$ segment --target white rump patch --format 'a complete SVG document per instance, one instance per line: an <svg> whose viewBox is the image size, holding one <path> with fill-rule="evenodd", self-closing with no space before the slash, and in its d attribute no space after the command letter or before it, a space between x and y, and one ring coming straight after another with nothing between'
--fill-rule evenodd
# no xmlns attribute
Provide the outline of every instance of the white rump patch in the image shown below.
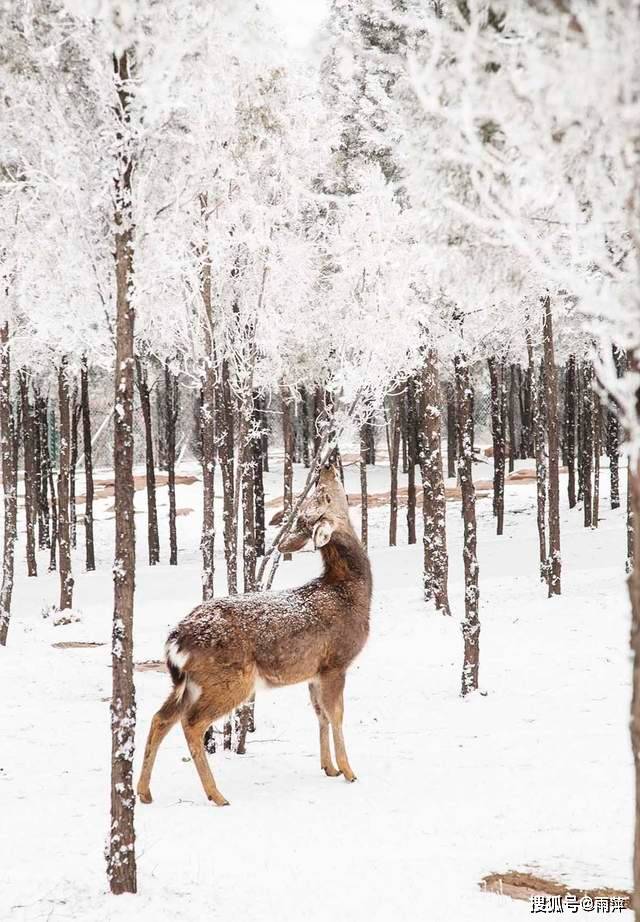
<svg viewBox="0 0 640 922"><path fill-rule="evenodd" d="M166 656L178 669L183 670L189 658L189 653L181 651L176 640L172 640L166 644L165 649Z"/></svg>
<svg viewBox="0 0 640 922"><path fill-rule="evenodd" d="M196 702L202 694L202 688L195 682L191 679L187 677L185 685L185 691L190 703L192 704Z"/></svg>

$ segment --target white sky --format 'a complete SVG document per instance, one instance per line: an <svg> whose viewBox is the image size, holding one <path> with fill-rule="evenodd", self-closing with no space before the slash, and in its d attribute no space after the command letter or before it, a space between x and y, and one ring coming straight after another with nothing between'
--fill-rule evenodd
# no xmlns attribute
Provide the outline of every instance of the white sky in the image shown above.
<svg viewBox="0 0 640 922"><path fill-rule="evenodd" d="M308 46L313 40L323 20L328 13L328 0L265 0L276 16L280 19L284 27L286 36L291 44L298 47Z"/></svg>

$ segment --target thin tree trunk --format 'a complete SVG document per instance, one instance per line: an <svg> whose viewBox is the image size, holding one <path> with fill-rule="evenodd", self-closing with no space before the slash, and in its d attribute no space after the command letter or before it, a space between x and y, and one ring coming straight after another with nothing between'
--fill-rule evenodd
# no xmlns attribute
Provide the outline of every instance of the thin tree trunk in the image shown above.
<svg viewBox="0 0 640 922"><path fill-rule="evenodd" d="M636 460L628 469L628 517L632 534L629 540L630 555L628 559L628 585L632 614L630 644L633 656L631 713L630 730L633 758L635 767L635 828L633 866L634 886L633 900L634 918L640 921L640 536L638 532L640 528L640 463Z"/></svg>
<svg viewBox="0 0 640 922"><path fill-rule="evenodd" d="M404 396L400 396L398 400L398 405L400 432L400 447L402 462L402 474L408 474L408 430L407 403Z"/></svg>
<svg viewBox="0 0 640 922"><path fill-rule="evenodd" d="M593 397L593 446L594 452L593 501L592 526L597 528L599 523L600 476L600 460L602 452L602 412L600 400L598 394L594 392Z"/></svg>
<svg viewBox="0 0 640 922"><path fill-rule="evenodd" d="M430 348L425 355L420 383L419 417L420 423L419 454L423 493L423 583L425 601L433 599L436 609L446 615L450 614L448 595L448 561L446 531L446 502L442 464L440 396L437 353Z"/></svg>
<svg viewBox="0 0 640 922"><path fill-rule="evenodd" d="M508 412L507 415L508 421L509 443L509 452L508 469L510 473L514 471L515 467L515 460L517 456L516 431L516 366L512 364L509 367Z"/></svg>
<svg viewBox="0 0 640 922"><path fill-rule="evenodd" d="M592 485L594 416L593 409L593 370L590 362L582 362L582 394L583 398L582 415L582 441L581 450L582 454L583 486L583 502L584 524L585 528L592 526L592 508L593 500Z"/></svg>
<svg viewBox="0 0 640 922"><path fill-rule="evenodd" d="M25 497L26 545L27 572L29 577L37 576L37 570L35 533L37 518L35 455L34 424L32 405L29 393L29 384L26 373L23 369L19 375L22 416Z"/></svg>
<svg viewBox="0 0 640 922"><path fill-rule="evenodd" d="M41 551L49 546L49 519L47 482L44 473L44 466L41 442L41 423L38 402L38 393L35 386L33 396L31 411L33 419L33 425L35 460L35 486L38 532L38 547Z"/></svg>
<svg viewBox="0 0 640 922"><path fill-rule="evenodd" d="M505 461L506 455L506 427L505 412L506 408L505 365L504 360L499 363L492 356L488 361L491 385L491 411L493 446L494 474L493 481L493 512L497 520L497 535L503 535L504 519Z"/></svg>
<svg viewBox="0 0 640 922"><path fill-rule="evenodd" d="M57 567L58 535L58 507L53 474L53 467L49 447L49 431L55 431L55 415L52 419L52 426L49 426L47 401L41 399L40 410L42 430L41 446L51 505L51 530L49 572L55 571Z"/></svg>
<svg viewBox="0 0 640 922"><path fill-rule="evenodd" d="M606 449L609 460L610 470L610 499L611 509L614 510L620 507L619 464L619 424L617 416L614 411L607 411Z"/></svg>
<svg viewBox="0 0 640 922"><path fill-rule="evenodd" d="M129 84L129 52L125 51L114 60L119 103L117 112L120 123L117 131L118 149L118 172L115 179L116 358L114 431L115 517L114 608L113 618L111 723L112 737L111 770L111 824L107 862L109 884L112 893L137 892L134 816L133 761L135 743L136 704L133 674L133 609L135 582L135 544L133 467L134 337L134 307L130 299L133 271L133 233L130 207L132 159L126 148L126 132L131 102Z"/></svg>
<svg viewBox="0 0 640 922"><path fill-rule="evenodd" d="M15 428L12 407L9 326L6 320L0 327L0 453L3 487L4 523L2 584L0 590L0 646L6 646L10 620L14 572L15 548L17 533L17 461L14 449Z"/></svg>
<svg viewBox="0 0 640 922"><path fill-rule="evenodd" d="M282 389L282 423L284 459L283 464L283 474L284 514L286 520L291 510L293 502L293 471L292 450L293 434L290 403L291 398L287 387ZM289 562L292 558L291 554L284 554L284 560Z"/></svg>
<svg viewBox="0 0 640 922"><path fill-rule="evenodd" d="M570 355L566 369L565 398L565 438L568 474L568 496L569 508L573 508L576 504L575 460L576 406L576 361L574 355Z"/></svg>
<svg viewBox="0 0 640 922"><path fill-rule="evenodd" d="M148 558L150 567L158 564L160 560L159 535L155 475L155 465L152 426L150 393L147 376L147 370L137 355L135 363L138 388L144 424L145 439L146 483L148 518L147 534L148 538Z"/></svg>
<svg viewBox="0 0 640 922"><path fill-rule="evenodd" d="M216 391L216 420L217 424L216 441L223 482L223 518L224 550L227 574L228 592L232 595L237 593L237 521L235 516L234 445L234 426L233 403L229 378L229 369L227 360L223 359L220 365Z"/></svg>
<svg viewBox="0 0 640 922"><path fill-rule="evenodd" d="M547 428L549 465L548 488L549 541L549 596L561 594L561 560L559 494L559 451L557 382L554 351L552 309L549 296L544 299L543 341L545 372L545 399L547 410Z"/></svg>
<svg viewBox="0 0 640 922"><path fill-rule="evenodd" d="M93 506L94 496L92 440L87 357L84 355L81 368L81 398L85 484L85 547L86 571L95 571L94 520Z"/></svg>
<svg viewBox="0 0 640 922"><path fill-rule="evenodd" d="M627 544L627 555L625 567L627 574L631 574L634 567L635 548L637 544L635 537L635 532L636 522L640 521L636 515L634 519L634 508L632 496L634 484L640 488L640 480L636 479L632 484L632 477L631 462L628 458L627 467L627 511L626 522Z"/></svg>
<svg viewBox="0 0 640 922"><path fill-rule="evenodd" d="M366 422L360 426L360 452L359 461L361 504L361 541L364 548L368 548L368 500L367 467L366 461L367 453L367 441Z"/></svg>
<svg viewBox="0 0 640 922"><path fill-rule="evenodd" d="M252 440L254 485L253 489L255 512L255 527L256 557L262 557L265 552L266 531L264 481L263 475L262 428L261 400L255 390L253 396L253 429L254 435Z"/></svg>
<svg viewBox="0 0 640 922"><path fill-rule="evenodd" d="M398 398L391 395L388 399L387 437L390 471L390 508L389 531L389 546L396 546L397 540L398 496L398 476L400 441L400 417L398 405Z"/></svg>
<svg viewBox="0 0 640 922"><path fill-rule="evenodd" d="M309 402L306 388L303 385L300 389L301 411L301 428L302 450L302 461L306 469L310 467L310 451L309 449L310 439Z"/></svg>
<svg viewBox="0 0 640 922"><path fill-rule="evenodd" d="M456 477L457 450L457 429L456 416L455 385L449 384L446 389L447 397L447 474L448 478L452 478Z"/></svg>
<svg viewBox="0 0 640 922"><path fill-rule="evenodd" d="M178 559L176 517L176 481L175 476L176 454L176 430L179 408L179 394L177 377L172 373L167 359L165 363L165 411L167 466L169 509L169 537L170 553L169 564L177 567Z"/></svg>
<svg viewBox="0 0 640 922"><path fill-rule="evenodd" d="M528 368L525 374L519 364L517 367L518 379L518 391L521 427L520 434L520 458L523 460L534 456L532 432L532 413L531 390L530 371Z"/></svg>
<svg viewBox="0 0 640 922"><path fill-rule="evenodd" d="M214 598L215 540L214 492L216 447L216 419L219 408L215 405L218 398L215 363L214 319L212 297L211 260L208 244L205 242L202 253L202 262L200 274L200 289L204 307L204 324L205 356L202 388L200 398L200 408L199 421L203 490L203 516L200 546L202 558L202 589L203 601L208 601ZM200 197L201 216L203 222L205 241L208 235L208 197L203 193ZM212 750L213 736L209 732L206 741L207 752Z"/></svg>
<svg viewBox="0 0 640 922"><path fill-rule="evenodd" d="M416 384L412 375L407 382L406 405L406 439L408 484L407 493L407 517L408 545L416 544L416 493L415 470L418 460L416 406Z"/></svg>
<svg viewBox="0 0 640 922"><path fill-rule="evenodd" d="M473 393L467 360L463 354L456 354L454 361L459 442L458 447L458 471L461 489L464 527L464 539L463 554L465 581L465 614L462 626L464 649L461 689L463 696L477 689L479 678L479 645L480 631L479 608L479 571L477 557L477 536L475 502L475 490L473 480Z"/></svg>
<svg viewBox="0 0 640 922"><path fill-rule="evenodd" d="M72 548L76 548L77 522L76 493L76 472L78 457L78 425L80 417L80 406L77 396L77 389L74 384L73 396L70 402L71 410L71 439L69 493L70 511L70 539Z"/></svg>
<svg viewBox="0 0 640 922"><path fill-rule="evenodd" d="M72 608L74 579L72 573L70 531L70 471L71 449L71 421L70 390L66 370L67 364L63 357L59 371L60 454L58 484L58 518L59 540L60 611Z"/></svg>
<svg viewBox="0 0 640 922"><path fill-rule="evenodd" d="M268 422L266 397L260 398L261 444L262 468L264 473L269 473L269 435L270 431Z"/></svg>
<svg viewBox="0 0 640 922"><path fill-rule="evenodd" d="M536 470L537 525L539 545L540 579L548 584L548 561L546 537L546 507L547 475L545 445L544 399L544 382L543 369L541 365L539 378L536 371L533 350L529 335L527 333L527 345L529 364L528 370L530 386L531 409L532 415L531 420Z"/></svg>

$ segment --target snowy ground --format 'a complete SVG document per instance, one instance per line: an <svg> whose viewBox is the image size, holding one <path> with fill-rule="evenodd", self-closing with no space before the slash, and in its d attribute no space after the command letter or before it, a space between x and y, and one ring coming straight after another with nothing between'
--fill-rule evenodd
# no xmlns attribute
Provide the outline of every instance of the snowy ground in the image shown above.
<svg viewBox="0 0 640 922"><path fill-rule="evenodd" d="M40 612L57 599L57 580L41 554L42 577L27 580L21 551L8 649L0 652L0 920L83 920L296 922L300 920L490 922L531 918L530 904L480 892L477 882L490 871L530 870L580 886L630 887L632 827L632 769L627 724L630 690L629 615L624 578L625 539L624 510L609 511L607 473L603 471L602 519L599 530L583 530L580 510L562 511L563 596L549 602L538 580L533 485L508 486L505 536L495 537L490 498L478 501L482 634L481 695L459 698L462 602L460 503L449 503L452 620L435 614L421 600L421 545L407 548L404 509L400 514L400 548L386 548L388 508L371 509L371 555L375 584L370 643L347 679L345 733L358 784L326 778L319 769L316 721L303 686L258 695L257 730L244 757L216 753L213 772L232 807L218 810L206 802L180 731L174 729L160 751L153 781L154 804L136 809L139 894L114 898L107 893L103 850L108 824L111 579L113 499L99 502L98 573L83 574L81 551L77 555L75 600L82 622L57 628ZM194 511L179 518L180 567L146 567L144 493L137 493L138 559L135 660L160 659L167 630L199 601L200 483L178 489L178 506ZM138 767L150 718L169 689L168 677L154 672L137 672ZM319 558L307 551L279 569L278 586L293 585L318 572ZM68 640L103 642L94 649L56 649L51 643ZM387 470L371 471L371 491L388 489ZM163 560L166 555L166 490L160 490ZM349 489L357 492L357 469L348 467ZM268 477L272 496L280 481L277 473ZM477 469L478 478L490 477L489 465Z"/></svg>

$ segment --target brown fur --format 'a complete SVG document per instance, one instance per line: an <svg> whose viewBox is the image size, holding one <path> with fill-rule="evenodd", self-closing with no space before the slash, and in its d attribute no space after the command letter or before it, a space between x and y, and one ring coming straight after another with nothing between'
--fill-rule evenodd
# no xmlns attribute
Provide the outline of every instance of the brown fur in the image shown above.
<svg viewBox="0 0 640 922"><path fill-rule="evenodd" d="M372 580L369 560L349 521L344 493L334 474L323 473L323 481L299 515L296 529L280 546L281 552L298 550L312 537L322 543L323 575L294 590L246 594L204 603L196 607L168 636L168 664L176 687L153 720L148 739L138 790L142 802L151 802L150 777L157 749L168 731L180 718L193 759L208 798L218 804L228 803L216 786L203 749L203 734L211 723L236 708L251 695L259 678L271 686L286 686L307 680L320 731L321 768L330 776L342 773L348 781L356 780L347 758L342 732L343 696L346 669L364 646L368 635ZM337 768L333 765L329 745L329 724L332 729Z"/></svg>

